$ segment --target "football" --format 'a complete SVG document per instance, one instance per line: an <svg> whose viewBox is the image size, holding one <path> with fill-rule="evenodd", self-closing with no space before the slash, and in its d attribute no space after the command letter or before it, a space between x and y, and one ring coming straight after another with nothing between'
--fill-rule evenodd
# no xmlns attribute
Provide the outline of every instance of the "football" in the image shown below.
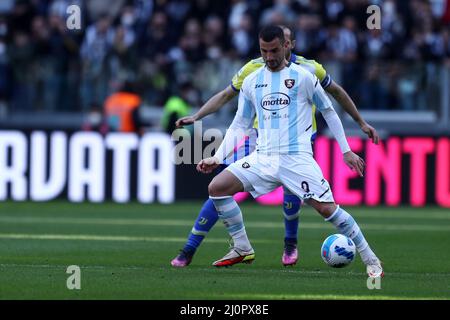
<svg viewBox="0 0 450 320"><path fill-rule="evenodd" d="M321 249L321 256L325 263L330 266L335 268L339 268L344 267L350 264L354 259L356 253L356 249L355 245L351 239L341 234L333 234L326 238L323 243Z"/></svg>

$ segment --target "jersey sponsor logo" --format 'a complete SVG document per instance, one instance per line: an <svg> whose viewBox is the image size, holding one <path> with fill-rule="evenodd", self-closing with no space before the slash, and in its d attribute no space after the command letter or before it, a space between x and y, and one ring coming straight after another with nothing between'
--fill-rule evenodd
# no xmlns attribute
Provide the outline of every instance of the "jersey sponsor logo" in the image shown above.
<svg viewBox="0 0 450 320"><path fill-rule="evenodd" d="M269 85L267 84L256 84L255 87L255 89L259 88L266 87Z"/></svg>
<svg viewBox="0 0 450 320"><path fill-rule="evenodd" d="M295 80L293 79L286 79L285 82L285 86L289 89L291 89L295 84Z"/></svg>
<svg viewBox="0 0 450 320"><path fill-rule="evenodd" d="M274 92L276 93L271 93L264 96L261 101L261 107L266 110L271 111L277 111L285 108L290 104L291 100L289 96L283 93L279 92Z"/></svg>

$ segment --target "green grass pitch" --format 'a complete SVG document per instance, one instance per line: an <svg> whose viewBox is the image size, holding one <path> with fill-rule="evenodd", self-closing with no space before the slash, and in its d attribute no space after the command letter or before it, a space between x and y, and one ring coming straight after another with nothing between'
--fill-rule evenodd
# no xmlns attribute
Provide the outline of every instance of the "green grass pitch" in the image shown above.
<svg viewBox="0 0 450 320"><path fill-rule="evenodd" d="M281 207L264 207L249 201L241 205L248 234L256 252L256 259L252 265L237 265L222 270L211 266L213 261L223 256L228 250L227 235L223 225L219 222L210 233L198 251L191 265L183 269L172 268L169 263L184 243L202 202L180 202L172 205L112 204L71 204L64 202L36 203L22 203L2 202L0 206L0 299L200 299L240 300L246 299L450 299L450 210L436 207L416 208L361 207L348 209L359 223L373 249L384 262L385 276L381 282L381 289L368 290L364 266L359 257L348 267L336 270L325 265L320 256L320 248L324 238L337 231L309 207L302 207L299 231L300 262L295 266L286 268L281 265L284 230ZM79 265L81 272L81 290L68 290L66 284L69 275L66 271L69 265Z"/></svg>

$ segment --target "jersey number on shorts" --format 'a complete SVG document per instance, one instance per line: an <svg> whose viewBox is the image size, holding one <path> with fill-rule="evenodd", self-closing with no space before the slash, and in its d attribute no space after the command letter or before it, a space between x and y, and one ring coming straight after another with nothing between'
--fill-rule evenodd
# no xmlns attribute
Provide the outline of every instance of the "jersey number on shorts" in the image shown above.
<svg viewBox="0 0 450 320"><path fill-rule="evenodd" d="M301 187L304 191L308 193L310 191L308 183L306 181L302 181L301 186Z"/></svg>

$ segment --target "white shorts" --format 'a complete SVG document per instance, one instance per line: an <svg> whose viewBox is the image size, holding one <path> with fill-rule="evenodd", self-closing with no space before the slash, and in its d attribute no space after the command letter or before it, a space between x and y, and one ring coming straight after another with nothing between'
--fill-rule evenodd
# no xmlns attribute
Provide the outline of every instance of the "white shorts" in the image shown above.
<svg viewBox="0 0 450 320"><path fill-rule="evenodd" d="M244 191L250 192L254 198L268 193L283 184L283 186L302 199L314 199L320 202L334 202L332 192L328 182L323 176L321 169L311 154L307 153L292 155L266 155L254 152L230 165L226 168L241 181L244 187Z"/></svg>

